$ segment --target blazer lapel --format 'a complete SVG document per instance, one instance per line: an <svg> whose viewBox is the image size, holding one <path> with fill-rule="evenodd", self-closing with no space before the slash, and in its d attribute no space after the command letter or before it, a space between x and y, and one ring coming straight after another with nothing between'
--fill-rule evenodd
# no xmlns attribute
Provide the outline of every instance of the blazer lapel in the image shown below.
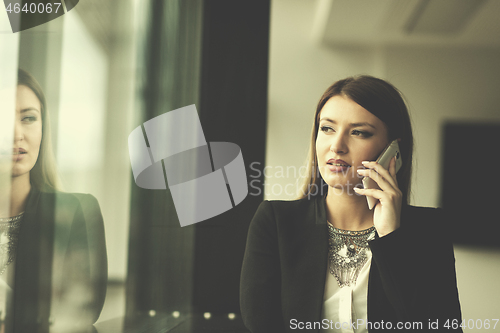
<svg viewBox="0 0 500 333"><path fill-rule="evenodd" d="M291 279L292 282L290 286L294 289L291 294L292 296L290 300L293 304L285 304L284 308L288 308L290 310L285 320L297 319L297 321L310 322L316 322L321 321L321 317L324 295L324 291L327 269L328 243L328 236L324 197L318 197L310 200L305 217L301 214L297 218L301 219L305 218L305 221L296 221L297 228L301 228L302 230L297 229L301 241L298 247L293 252L296 257L296 268L297 276L283 277L285 281Z"/></svg>

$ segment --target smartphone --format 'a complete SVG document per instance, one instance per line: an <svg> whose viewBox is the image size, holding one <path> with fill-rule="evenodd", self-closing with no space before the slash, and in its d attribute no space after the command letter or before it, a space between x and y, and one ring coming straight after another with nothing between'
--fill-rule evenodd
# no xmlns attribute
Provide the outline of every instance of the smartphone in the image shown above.
<svg viewBox="0 0 500 333"><path fill-rule="evenodd" d="M388 170L390 162L393 157L396 157L396 174L402 166L402 161L399 147L398 140L394 140L385 148L376 161L378 163L386 169ZM363 185L365 189L381 189L374 180L368 177L364 177L362 180ZM368 204L370 211L377 203L379 200L370 196L366 196Z"/></svg>

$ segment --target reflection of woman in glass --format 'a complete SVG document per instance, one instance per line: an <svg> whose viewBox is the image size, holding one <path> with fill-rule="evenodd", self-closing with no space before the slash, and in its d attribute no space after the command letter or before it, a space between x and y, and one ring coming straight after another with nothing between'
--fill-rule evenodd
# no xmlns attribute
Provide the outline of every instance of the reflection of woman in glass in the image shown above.
<svg viewBox="0 0 500 333"><path fill-rule="evenodd" d="M316 110L308 165L310 169L301 199L293 201L266 201L261 204L250 225L241 279L241 311L246 325L253 332L291 332L303 329L318 332L361 332L411 330L437 332L459 330L461 316L456 283L453 249L441 209L409 206L408 201L411 175L413 140L408 110L399 92L387 82L368 75L337 81L322 96ZM402 167L396 175L395 159L391 160L388 170L374 162L388 144L399 139ZM381 189L363 189L361 179L369 176ZM367 205L367 195L379 200L372 210Z"/></svg>
<svg viewBox="0 0 500 333"><path fill-rule="evenodd" d="M57 190L57 178L54 166L50 141L49 121L44 95L38 83L29 73L19 69L16 102L16 108L9 211L1 211L0 230L2 234L0 238L0 278L4 281L3 285L5 305L2 313L7 329L11 324L16 332L35 332L48 330L48 326L61 329L93 324L98 318L104 302L107 279L107 260L102 217L98 203L92 195L63 193Z"/></svg>

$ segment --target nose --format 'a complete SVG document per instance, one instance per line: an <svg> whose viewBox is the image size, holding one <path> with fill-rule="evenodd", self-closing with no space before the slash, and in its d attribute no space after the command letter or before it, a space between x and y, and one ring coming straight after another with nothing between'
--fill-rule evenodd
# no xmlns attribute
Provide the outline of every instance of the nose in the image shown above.
<svg viewBox="0 0 500 333"><path fill-rule="evenodd" d="M330 150L336 154L344 154L348 152L348 148L345 137L344 136L339 134L333 137L332 140L330 147Z"/></svg>
<svg viewBox="0 0 500 333"><path fill-rule="evenodd" d="M22 131L22 126L19 121L17 121L15 122L14 131L14 142L22 141L24 138L23 129Z"/></svg>

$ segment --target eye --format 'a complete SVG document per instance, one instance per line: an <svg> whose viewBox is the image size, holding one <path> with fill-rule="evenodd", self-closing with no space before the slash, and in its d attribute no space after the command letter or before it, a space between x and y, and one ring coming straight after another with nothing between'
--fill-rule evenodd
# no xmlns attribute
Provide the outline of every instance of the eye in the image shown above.
<svg viewBox="0 0 500 333"><path fill-rule="evenodd" d="M372 133L364 131L357 130L353 130L352 134L358 136L362 137L367 138L373 135Z"/></svg>
<svg viewBox="0 0 500 333"><path fill-rule="evenodd" d="M329 133L327 132L332 132L334 131L333 128L326 126L321 126L320 129L322 132Z"/></svg>
<svg viewBox="0 0 500 333"><path fill-rule="evenodd" d="M37 121L37 117L35 116L27 116L22 118L22 122L29 123L31 123Z"/></svg>

